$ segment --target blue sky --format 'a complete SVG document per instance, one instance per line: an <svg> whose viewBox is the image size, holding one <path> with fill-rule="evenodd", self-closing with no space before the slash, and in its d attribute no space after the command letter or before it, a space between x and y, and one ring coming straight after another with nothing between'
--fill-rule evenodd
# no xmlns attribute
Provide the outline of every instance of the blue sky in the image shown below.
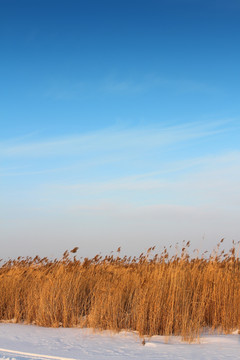
<svg viewBox="0 0 240 360"><path fill-rule="evenodd" d="M240 240L239 222L240 198L240 148L239 144L240 126L240 50L238 45L240 33L240 1L157 0L59 1L51 0L0 0L0 233L2 257L34 254L57 256L74 246L80 246L82 256L92 256L99 252L108 253L121 245L124 253L138 254L154 244L159 248L189 239L194 247L210 250L224 236L227 247L234 240Z"/></svg>

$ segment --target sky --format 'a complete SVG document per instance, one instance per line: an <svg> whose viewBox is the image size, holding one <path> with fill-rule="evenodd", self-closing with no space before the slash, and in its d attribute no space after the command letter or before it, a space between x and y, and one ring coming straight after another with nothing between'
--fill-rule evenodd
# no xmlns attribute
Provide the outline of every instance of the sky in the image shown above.
<svg viewBox="0 0 240 360"><path fill-rule="evenodd" d="M23 0L0 0L0 230L1 258L36 255L58 257L67 249L79 246L79 256L93 256L100 252L105 255L121 246L123 254L137 255L155 245L158 251L182 241L190 241L192 248L211 251L220 239L225 238L225 249L240 240L239 214L240 210L240 66L240 2L236 0Z"/></svg>

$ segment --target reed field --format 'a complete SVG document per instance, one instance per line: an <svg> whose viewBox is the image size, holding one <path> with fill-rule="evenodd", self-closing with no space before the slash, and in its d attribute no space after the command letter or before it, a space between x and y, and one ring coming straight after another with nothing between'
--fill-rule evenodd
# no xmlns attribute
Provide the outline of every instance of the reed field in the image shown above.
<svg viewBox="0 0 240 360"><path fill-rule="evenodd" d="M142 336L163 335L179 335L186 339L193 339L206 330L216 330L227 333L240 328L240 263L237 251L237 243L233 245L229 252L220 251L220 242L212 254L193 257L188 256L189 242L181 248L179 254L170 256L166 247L161 254L154 254L154 247L149 249L147 253L136 257L120 256L120 249L113 255L102 257L98 255L91 259L78 259L76 255L77 247L70 252L66 251L61 259L51 260L47 258L20 258L3 263L0 268L0 321L23 322L48 327L90 327L96 329L107 329L118 331L122 329L136 331Z"/></svg>

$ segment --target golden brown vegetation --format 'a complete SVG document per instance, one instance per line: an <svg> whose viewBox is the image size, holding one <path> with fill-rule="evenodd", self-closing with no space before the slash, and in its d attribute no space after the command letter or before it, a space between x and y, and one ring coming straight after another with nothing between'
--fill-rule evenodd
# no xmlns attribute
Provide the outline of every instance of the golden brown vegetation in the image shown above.
<svg viewBox="0 0 240 360"><path fill-rule="evenodd" d="M6 262L0 267L0 321L13 319L17 322L23 321L43 326L55 327L62 326L67 327L76 326L118 330L125 329L138 331L140 335L180 335L188 339L197 336L204 328L219 329L227 333L240 327L240 263L234 244L229 253L219 252L219 243L215 253L206 258L190 258L185 249L189 246L189 242L181 249L181 254L170 257L166 249L159 255L153 253L154 248L150 248L146 255L142 254L137 258L119 256L120 248L116 256L111 255L103 258L98 254L92 259L79 260L74 256L66 252L61 260L50 260L46 258L20 258ZM76 252L78 248L73 248L72 253Z"/></svg>

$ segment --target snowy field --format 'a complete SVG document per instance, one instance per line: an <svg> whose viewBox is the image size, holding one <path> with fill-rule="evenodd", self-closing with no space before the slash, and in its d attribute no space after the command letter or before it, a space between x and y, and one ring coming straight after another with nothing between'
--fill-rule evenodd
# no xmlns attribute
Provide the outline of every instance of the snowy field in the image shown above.
<svg viewBox="0 0 240 360"><path fill-rule="evenodd" d="M99 333L94 332L88 329L83 329L73 328L69 329L63 328L43 328L31 325L9 324L0 323L0 359L17 360L36 359L51 359L56 360L75 359L86 360L95 359L99 360L108 359L114 360L119 359L186 359L192 359L196 360L201 359L240 359L240 337L237 333L230 335L209 335L199 338L200 343L190 344L183 343L180 338L174 337L170 337L167 344L165 338L161 336L155 336L147 340L144 347L136 334L128 332L122 332L118 334L113 334L107 331Z"/></svg>

